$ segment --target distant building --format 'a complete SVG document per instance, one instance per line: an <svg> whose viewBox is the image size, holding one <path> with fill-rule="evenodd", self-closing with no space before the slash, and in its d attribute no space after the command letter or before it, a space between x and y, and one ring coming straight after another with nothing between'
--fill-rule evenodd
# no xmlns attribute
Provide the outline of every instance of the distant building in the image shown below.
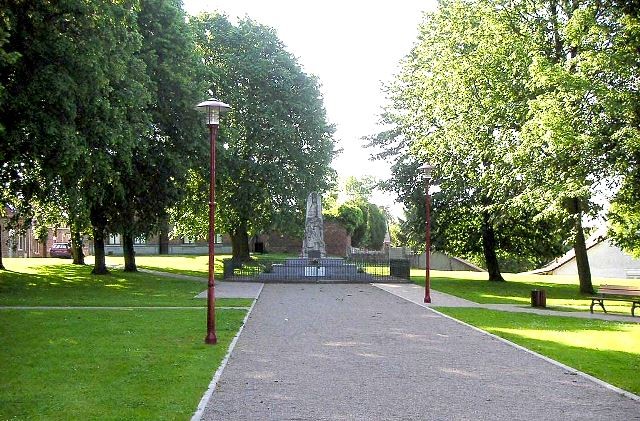
<svg viewBox="0 0 640 421"><path fill-rule="evenodd" d="M272 231L254 237L250 242L250 250L257 252L299 254L302 252L302 236L294 236ZM324 239L327 255L337 257L346 257L350 249L351 243L351 238L344 227L339 222L324 219Z"/></svg>
<svg viewBox="0 0 640 421"><path fill-rule="evenodd" d="M597 234L587 241L587 253L590 267L591 275L595 277L610 278L640 278L640 260L633 257L615 245L602 234ZM575 254L573 249L563 256L555 260L545 267L531 272L531 273L561 275L569 275L578 276Z"/></svg>
<svg viewBox="0 0 640 421"><path fill-rule="evenodd" d="M208 254L208 240L205 238L191 238L181 237L170 240L167 236L157 235L147 237L141 237L134 239L134 249L136 254L141 255L154 255L163 254L178 255L182 254L191 255L204 255ZM122 243L120 234L109 234L105 242L105 254L117 256L123 255ZM214 245L216 253L223 254L231 254L231 240L228 235L216 234Z"/></svg>
<svg viewBox="0 0 640 421"><path fill-rule="evenodd" d="M47 240L43 242L38 241L34 234L34 227L27 227L23 230L8 229L8 217L0 217L0 223L1 227L0 232L2 244L2 258L18 257L22 258L35 257L48 257L50 249L55 242L69 242L71 237L69 228L61 228L49 229ZM11 216L12 214L9 209L5 209L5 214Z"/></svg>
<svg viewBox="0 0 640 421"><path fill-rule="evenodd" d="M451 271L470 271L483 272L483 269L463 259L450 256L438 251L432 251L430 255L430 269L434 270ZM426 269L426 256L424 252L420 254L414 254L404 247L391 247L389 250L389 255L390 259L409 259L411 263L411 267L419 269Z"/></svg>

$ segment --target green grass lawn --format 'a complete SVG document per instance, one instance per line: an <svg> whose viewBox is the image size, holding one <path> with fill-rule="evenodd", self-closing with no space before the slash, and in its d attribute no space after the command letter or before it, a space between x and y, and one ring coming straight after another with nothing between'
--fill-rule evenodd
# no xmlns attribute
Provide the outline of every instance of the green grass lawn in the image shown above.
<svg viewBox="0 0 640 421"><path fill-rule="evenodd" d="M206 300L193 298L207 288L205 282L169 278L145 273L126 273L114 268L109 275L92 275L90 265L80 266L71 264L70 260L54 259L3 259L4 265L9 270L0 272L0 305L77 306L206 306ZM217 299L217 306L249 306L253 300L241 299Z"/></svg>
<svg viewBox="0 0 640 421"><path fill-rule="evenodd" d="M150 255L148 256L136 256L136 263L139 268L143 268L151 270L202 277L206 278L208 275L208 255L184 255L156 256ZM232 258L230 254L215 255L215 273L216 279L222 280L223 270L223 260ZM268 253L270 254L253 254L252 258L258 261L263 260L282 259L296 257L296 256L284 254ZM120 256L106 256L107 265L124 265L124 259ZM92 263L91 257L86 260Z"/></svg>
<svg viewBox="0 0 640 421"><path fill-rule="evenodd" d="M589 311L590 299L579 293L577 277L518 274L503 274L507 282L487 282L487 274L482 272L442 271L431 271L431 287L435 290L473 301L478 303L530 305L531 289L545 289L548 307L564 311ZM626 302L609 301L605 303L607 311L626 314L630 314L631 304ZM640 280L594 278L593 282L594 286L606 283L640 286ZM412 281L424 286L424 270L412 269L411 274Z"/></svg>
<svg viewBox="0 0 640 421"><path fill-rule="evenodd" d="M91 267L72 265L69 260L47 259L2 259L8 271L0 271L0 306L78 306L153 307L120 310L104 309L0 309L0 374L0 419L188 419L196 409L200 399L241 324L252 301L248 299L216 299L216 314L218 345L204 345L206 329L206 300L193 298L206 288L206 282L171 278L143 273L126 273L116 269L110 275L96 276L90 274ZM248 307L240 310L220 308L230 306ZM168 309L175 306L191 308Z"/></svg>
<svg viewBox="0 0 640 421"><path fill-rule="evenodd" d="M504 338L633 393L640 394L640 355L640 324L537 315L533 314L513 313L474 308L438 308L439 311Z"/></svg>
<svg viewBox="0 0 640 421"><path fill-rule="evenodd" d="M0 384L0 419L90 419L111 420L134 419L188 419L196 409L200 399L246 314L245 310L217 310L217 330L218 344L214 346L204 344L206 310L202 308L180 310L137 309L133 310L0 310L0 370L2 377Z"/></svg>

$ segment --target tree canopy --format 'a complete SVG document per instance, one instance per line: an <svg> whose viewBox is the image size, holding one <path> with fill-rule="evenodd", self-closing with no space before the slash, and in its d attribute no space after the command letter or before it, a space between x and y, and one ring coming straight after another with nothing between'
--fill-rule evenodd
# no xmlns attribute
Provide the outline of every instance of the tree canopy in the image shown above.
<svg viewBox="0 0 640 421"><path fill-rule="evenodd" d="M206 65L205 74L211 95L228 103L232 108L221 123L216 154L218 159L216 181L217 227L232 236L234 259L248 259L248 235L268 230L277 230L283 232L299 232L303 224L306 198L310 191L325 192L334 176L329 165L334 154L333 127L328 124L317 80L305 73L292 55L287 52L274 30L246 18L234 25L225 16L217 14L203 14L190 20L196 39L196 43ZM204 165L190 173L189 189L192 195L173 211L178 232L202 235L207 207L197 197L203 197L208 178L208 166Z"/></svg>

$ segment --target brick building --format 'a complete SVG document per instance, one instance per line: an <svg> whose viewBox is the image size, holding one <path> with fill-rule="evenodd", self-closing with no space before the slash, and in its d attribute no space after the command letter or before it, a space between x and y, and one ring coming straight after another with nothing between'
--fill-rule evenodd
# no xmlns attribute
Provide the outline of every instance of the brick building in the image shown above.
<svg viewBox="0 0 640 421"><path fill-rule="evenodd" d="M252 251L262 251L272 253L301 254L302 249L302 234L298 237L289 235L282 234L277 231L257 236L257 238L252 239L250 247ZM339 222L324 220L324 238L327 255L338 257L346 257L351 245L351 239L346 230Z"/></svg>

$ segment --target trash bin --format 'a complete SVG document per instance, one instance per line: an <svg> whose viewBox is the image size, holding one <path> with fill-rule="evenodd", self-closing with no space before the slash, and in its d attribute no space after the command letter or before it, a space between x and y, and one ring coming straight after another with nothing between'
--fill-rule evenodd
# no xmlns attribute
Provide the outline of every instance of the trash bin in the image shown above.
<svg viewBox="0 0 640 421"><path fill-rule="evenodd" d="M531 293L531 306L534 307L540 307L545 308L546 306L546 291L544 290L532 290Z"/></svg>

